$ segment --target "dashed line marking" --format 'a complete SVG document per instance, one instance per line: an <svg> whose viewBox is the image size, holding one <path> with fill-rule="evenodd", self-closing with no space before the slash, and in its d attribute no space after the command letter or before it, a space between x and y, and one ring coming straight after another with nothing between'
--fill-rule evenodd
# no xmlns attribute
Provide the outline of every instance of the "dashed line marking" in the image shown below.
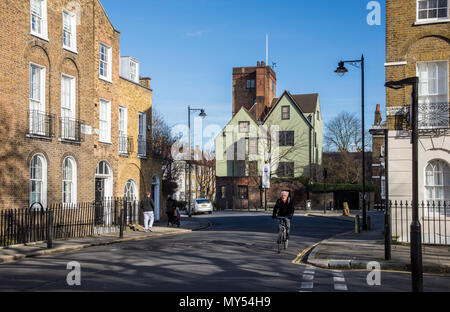
<svg viewBox="0 0 450 312"><path fill-rule="evenodd" d="M314 279L314 275L304 274L303 276L303 280L305 280L310 281Z"/></svg>
<svg viewBox="0 0 450 312"><path fill-rule="evenodd" d="M334 287L335 290L338 291L348 291L347 286L344 284L335 284Z"/></svg>
<svg viewBox="0 0 450 312"><path fill-rule="evenodd" d="M314 287L314 282L315 268L309 266L304 270L302 278L303 280L301 284L301 289L313 289Z"/></svg>
<svg viewBox="0 0 450 312"><path fill-rule="evenodd" d="M314 287L314 283L312 282L302 282L301 287L303 289L312 289Z"/></svg>
<svg viewBox="0 0 450 312"><path fill-rule="evenodd" d="M345 278L343 273L339 270L333 270L333 274L334 290L337 291L348 291Z"/></svg>

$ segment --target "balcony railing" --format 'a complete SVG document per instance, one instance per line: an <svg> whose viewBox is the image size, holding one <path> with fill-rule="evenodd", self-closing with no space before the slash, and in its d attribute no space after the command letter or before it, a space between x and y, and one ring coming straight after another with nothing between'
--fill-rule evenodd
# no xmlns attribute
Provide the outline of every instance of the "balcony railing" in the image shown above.
<svg viewBox="0 0 450 312"><path fill-rule="evenodd" d="M139 135L138 138L138 156L146 157L147 155L147 142L143 135Z"/></svg>
<svg viewBox="0 0 450 312"><path fill-rule="evenodd" d="M37 110L29 110L28 113L29 127L28 134L30 135L44 137L49 138L54 137L54 132L56 116L52 114L49 114L45 112Z"/></svg>
<svg viewBox="0 0 450 312"><path fill-rule="evenodd" d="M133 153L133 138L128 136L123 135L119 135L119 154L122 154L127 155Z"/></svg>
<svg viewBox="0 0 450 312"><path fill-rule="evenodd" d="M449 102L436 102L432 103L423 103L419 104L419 129L448 129L450 121L449 106Z"/></svg>
<svg viewBox="0 0 450 312"><path fill-rule="evenodd" d="M82 141L81 134L81 121L76 119L64 117L60 117L61 133L61 139L63 140L76 142L80 142Z"/></svg>

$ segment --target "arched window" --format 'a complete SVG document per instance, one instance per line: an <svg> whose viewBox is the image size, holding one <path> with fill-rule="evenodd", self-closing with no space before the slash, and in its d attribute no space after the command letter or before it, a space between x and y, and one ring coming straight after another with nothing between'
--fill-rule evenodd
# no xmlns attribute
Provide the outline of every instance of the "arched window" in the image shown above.
<svg viewBox="0 0 450 312"><path fill-rule="evenodd" d="M76 163L74 159L70 157L66 157L63 162L63 179L62 183L63 195L63 204L76 204L77 184Z"/></svg>
<svg viewBox="0 0 450 312"><path fill-rule="evenodd" d="M432 160L427 166L425 170L425 197L427 201L432 201L439 202L439 201L443 204L444 201L450 201L450 168L447 162L440 160Z"/></svg>
<svg viewBox="0 0 450 312"><path fill-rule="evenodd" d="M124 193L124 197L129 201L134 201L138 199L137 188L136 182L134 180L130 179L126 184L125 186Z"/></svg>
<svg viewBox="0 0 450 312"><path fill-rule="evenodd" d="M98 165L96 169L96 175L111 175L108 163L105 161L101 161Z"/></svg>
<svg viewBox="0 0 450 312"><path fill-rule="evenodd" d="M41 203L45 207L47 203L47 164L46 160L44 156L40 154L37 154L32 157L30 165L30 205L36 203Z"/></svg>

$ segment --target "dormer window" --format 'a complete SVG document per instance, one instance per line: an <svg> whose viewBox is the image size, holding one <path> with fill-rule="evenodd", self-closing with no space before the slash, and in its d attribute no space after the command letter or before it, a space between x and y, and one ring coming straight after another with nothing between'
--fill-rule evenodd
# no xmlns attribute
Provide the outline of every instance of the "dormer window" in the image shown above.
<svg viewBox="0 0 450 312"><path fill-rule="evenodd" d="M139 70L139 62L135 59L131 57L125 56L126 57L121 57L120 66L120 75L121 77L139 84L139 77L140 79Z"/></svg>

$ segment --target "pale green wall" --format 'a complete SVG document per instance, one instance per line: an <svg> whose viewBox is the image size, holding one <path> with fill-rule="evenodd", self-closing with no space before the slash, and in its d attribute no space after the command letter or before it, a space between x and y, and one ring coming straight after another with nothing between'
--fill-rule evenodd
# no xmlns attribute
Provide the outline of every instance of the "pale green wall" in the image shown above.
<svg viewBox="0 0 450 312"><path fill-rule="evenodd" d="M221 177L240 176L236 167L233 171L233 162L228 160L226 152L230 149L233 149L233 144L242 139L243 141L247 137L258 137L259 130L258 126L245 109L241 109L232 119L229 123L218 135L215 139L216 161L216 176ZM239 133L239 121L250 121L250 133ZM258 160L258 157L250 157L249 160ZM222 136L224 132L226 132L226 136ZM260 164L258 164L258 168L261 168ZM245 171L248 175L248 170Z"/></svg>
<svg viewBox="0 0 450 312"><path fill-rule="evenodd" d="M279 126L279 131L294 131L295 140L294 140L295 148L289 147L280 147L280 157L279 162L295 162L295 177L298 177L309 174L309 152L310 140L309 136L310 130L306 120L302 117L300 112L296 105L286 96L284 96L266 120L265 126ZM290 106L290 120L282 120L281 116L282 106ZM276 177L277 166L272 164L272 175ZM290 151L287 155L286 153Z"/></svg>
<svg viewBox="0 0 450 312"><path fill-rule="evenodd" d="M314 128L311 132L311 143L310 140L310 128L307 121L308 113L303 117L297 106L292 102L288 96L283 96L278 104L268 117L264 125L265 127L278 126L280 131L295 131L295 148L289 147L279 147L280 162L295 162L295 177L305 176L309 175L310 153L311 146L311 161L318 164L322 164L323 136L323 116L320 116L320 120L317 120L317 112L312 114L312 124ZM258 137L260 128L245 109L241 109L215 139L216 161L216 177L224 177L241 176L236 168L233 170L232 162L227 160L227 155L226 151L233 148L233 144L246 137ZM264 161L268 159L267 150L265 142L260 138L258 142L258 155L254 157L250 156L249 161L255 160L258 161L258 174L261 175L261 168ZM238 133L239 121L249 121L250 125L251 133L247 134ZM283 106L290 106L290 120L281 120L281 110ZM277 167L275 163L272 166L272 175L276 176ZM317 149L314 145L314 132L317 132ZM317 109L320 111L320 102ZM225 131L227 136L222 136ZM245 171L247 176L248 170ZM289 155L286 151L290 151Z"/></svg>

